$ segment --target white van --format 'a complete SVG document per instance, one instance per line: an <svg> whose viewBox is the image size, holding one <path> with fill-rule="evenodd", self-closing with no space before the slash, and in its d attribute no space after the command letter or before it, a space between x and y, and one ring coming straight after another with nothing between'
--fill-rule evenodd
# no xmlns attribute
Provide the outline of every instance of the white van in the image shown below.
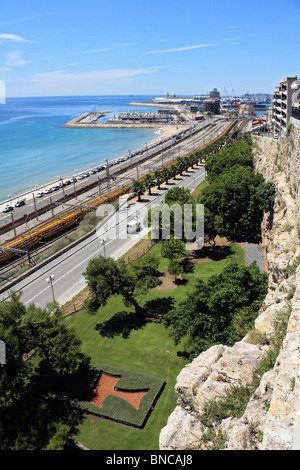
<svg viewBox="0 0 300 470"><path fill-rule="evenodd" d="M141 223L136 220L132 220L127 223L127 233L136 233L140 231L141 229Z"/></svg>

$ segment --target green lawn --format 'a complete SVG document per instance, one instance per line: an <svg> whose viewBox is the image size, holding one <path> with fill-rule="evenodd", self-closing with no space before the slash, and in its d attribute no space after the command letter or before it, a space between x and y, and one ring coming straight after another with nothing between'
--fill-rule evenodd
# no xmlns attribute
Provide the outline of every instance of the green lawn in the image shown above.
<svg viewBox="0 0 300 470"><path fill-rule="evenodd" d="M110 299L106 306L99 309L97 315L90 315L83 309L68 317L68 322L76 331L82 342L82 351L91 358L91 367L94 363L99 362L159 377L166 381L166 386L156 405L144 429L134 429L87 415L79 426L77 435L73 436L92 450L158 450L159 433L166 423L169 416L176 406L176 396L174 390L177 375L187 362L178 352L183 351L183 345L174 346L174 342L167 329L160 323L138 323L133 309L126 308L122 302L122 298L118 296ZM195 264L194 272L184 275L184 283L180 284L176 289L168 291L151 291L143 299L151 309L162 312L170 306L172 302L183 300L191 290L197 278L207 279L210 275L220 273L228 263L234 260L241 264L245 263L244 249L235 244L231 244L229 249L218 260L204 261ZM150 253L160 255L160 247L158 243L151 248ZM168 264L167 260L161 259L159 269L166 269Z"/></svg>
<svg viewBox="0 0 300 470"><path fill-rule="evenodd" d="M87 417L79 427L78 436L73 436L92 450L153 450L158 449L158 438L160 430L166 423L168 417L176 406L176 399L174 388L176 377L185 364L184 359L176 354L178 349L161 323L149 323L131 330L127 329L126 337L116 333L123 322L127 324L125 312L131 312L125 308L120 298L112 298L106 307L102 308L98 315L93 316L82 310L69 317L69 323L74 327L82 341L82 350L91 357L91 365L98 361L138 372L146 373L165 379L167 384L156 406L143 430L133 429L97 418ZM123 311L122 321L114 328L110 328L106 336L102 336L97 329L97 324L109 320L113 315Z"/></svg>

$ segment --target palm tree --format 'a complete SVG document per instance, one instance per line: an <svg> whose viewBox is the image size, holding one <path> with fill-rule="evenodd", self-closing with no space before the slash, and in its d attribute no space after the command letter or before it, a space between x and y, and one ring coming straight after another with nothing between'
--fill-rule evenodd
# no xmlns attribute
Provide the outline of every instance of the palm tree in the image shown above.
<svg viewBox="0 0 300 470"><path fill-rule="evenodd" d="M166 184L168 184L168 180L170 176L170 170L166 167L164 168L163 168L161 172L165 181Z"/></svg>
<svg viewBox="0 0 300 470"><path fill-rule="evenodd" d="M151 187L153 184L153 178L151 174L147 174L144 179L145 186L148 190L148 194L151 195Z"/></svg>
<svg viewBox="0 0 300 470"><path fill-rule="evenodd" d="M185 167L185 163L183 158L181 157L180 156L177 160L177 164L179 169L180 174L182 177L182 173Z"/></svg>
<svg viewBox="0 0 300 470"><path fill-rule="evenodd" d="M135 181L132 188L132 192L136 193L138 197L138 201L141 201L141 195L143 195L145 191L145 187L144 184L137 180L138 181Z"/></svg>
<svg viewBox="0 0 300 470"><path fill-rule="evenodd" d="M195 153L191 155L191 159L192 165L193 168L193 164L197 165L199 160L199 158L197 154Z"/></svg>
<svg viewBox="0 0 300 470"><path fill-rule="evenodd" d="M174 164L169 168L170 172L170 174L175 180L176 178L177 173L178 175L178 165Z"/></svg>

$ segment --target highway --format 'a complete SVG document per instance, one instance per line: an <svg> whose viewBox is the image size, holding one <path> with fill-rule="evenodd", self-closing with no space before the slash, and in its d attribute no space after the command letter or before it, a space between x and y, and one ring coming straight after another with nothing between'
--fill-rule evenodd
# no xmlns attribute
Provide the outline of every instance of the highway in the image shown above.
<svg viewBox="0 0 300 470"><path fill-rule="evenodd" d="M168 190L176 186L192 189L205 179L205 167L201 165L178 177L159 191L154 189L152 195L144 195L141 202L129 205L129 209L112 214L109 220L109 228L107 222L100 226L95 234L38 270L14 286L12 290L23 292L21 299L26 306L33 303L38 307L44 307L54 299L62 306L84 288L86 284L83 274L88 264L89 260L100 255L117 259L124 254L144 236L148 233L149 229L144 227L140 233L127 235L126 230L127 220L135 217L142 222L144 213L148 210L151 204L160 204ZM1 301L7 299L10 291L5 291L0 297ZM118 229L118 237L111 237L111 232ZM52 287L46 280L54 276ZM104 246L100 240L106 240Z"/></svg>

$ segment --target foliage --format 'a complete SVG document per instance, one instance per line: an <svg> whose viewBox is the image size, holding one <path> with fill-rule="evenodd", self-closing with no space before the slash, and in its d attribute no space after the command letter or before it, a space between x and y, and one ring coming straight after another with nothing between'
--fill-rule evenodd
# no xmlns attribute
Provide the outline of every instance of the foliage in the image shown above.
<svg viewBox="0 0 300 470"><path fill-rule="evenodd" d="M128 266L122 261L118 262L111 258L106 258L102 256L91 259L84 274L91 292L91 295L87 301L86 305L90 313L95 313L99 306L106 305L108 298L113 295L122 295L125 305L134 305L137 310L141 310L141 306L137 303L136 298L137 294L145 293L151 288L159 283L157 276L158 259L147 254L146 256Z"/></svg>
<svg viewBox="0 0 300 470"><path fill-rule="evenodd" d="M254 312L258 311L260 301L262 301L267 291L266 275L262 275L254 262L249 266L242 266L232 263L226 267L220 275L211 276L206 283L201 280L197 281L194 291L189 294L185 300L179 303L163 317L164 324L170 328L176 343L185 335L187 352L193 357L215 344L220 343L230 345L236 316L241 309L250 308Z"/></svg>
<svg viewBox="0 0 300 470"><path fill-rule="evenodd" d="M155 170L154 177L154 181L158 182L157 183L158 189L160 189L160 185L164 180L163 176L161 172L162 171L157 170L156 172Z"/></svg>
<svg viewBox="0 0 300 470"><path fill-rule="evenodd" d="M250 167L236 166L231 169L221 174L218 179L203 189L199 202L204 204L207 216L212 220L215 227L220 235L233 238L252 239L257 239L260 235L260 227L263 213L259 206L259 201L257 193L257 187L262 183L263 178L260 174L256 174Z"/></svg>
<svg viewBox="0 0 300 470"><path fill-rule="evenodd" d="M182 274L183 272L183 267L180 262L174 259L171 259L168 266L168 271L170 275L174 275L176 281L178 275Z"/></svg>
<svg viewBox="0 0 300 470"><path fill-rule="evenodd" d="M216 180L221 174L237 165L247 167L253 168L253 157L251 153L251 145L246 140L242 140L237 142L234 146L230 147L225 147L220 150L217 154L211 155L206 159L205 165L205 169L207 173L208 180L211 181Z"/></svg>
<svg viewBox="0 0 300 470"><path fill-rule="evenodd" d="M144 182L145 186L148 190L148 194L151 195L151 188L153 184L153 176L152 178L151 174L147 174L144 179Z"/></svg>
<svg viewBox="0 0 300 470"><path fill-rule="evenodd" d="M291 310L290 304L277 313L272 323L274 330L270 343L270 348L254 369L252 375L252 380L245 384L231 385L227 393L207 401L204 406L204 413L201 417L202 423L209 428L213 428L223 420L229 417L242 417L251 397L259 385L263 375L274 367L277 359L280 348L286 334L286 330ZM262 437L261 433L257 433L258 440Z"/></svg>
<svg viewBox="0 0 300 470"><path fill-rule="evenodd" d="M263 181L257 188L258 207L263 211L265 212L269 212L273 210L273 208L275 200L275 188L273 183L271 182L267 182Z"/></svg>
<svg viewBox="0 0 300 470"><path fill-rule="evenodd" d="M181 188L177 186L173 188L168 191L165 197L165 203L169 205L173 203L187 204L192 202L192 198L189 190L185 188Z"/></svg>
<svg viewBox="0 0 300 470"><path fill-rule="evenodd" d="M273 184L264 181L262 176L253 170L253 158L251 150L251 137L244 136L242 140L237 141L234 146L221 148L217 154L208 156L205 165L209 185L203 190L198 202L203 203L205 207L206 237L213 240L216 234L234 239L243 239L259 241L263 213L271 211L273 207L275 195Z"/></svg>
<svg viewBox="0 0 300 470"><path fill-rule="evenodd" d="M137 194L138 198L138 202L139 201L141 200L141 196L144 194L145 190L145 185L141 182L137 180L138 181L135 181L132 187L132 192Z"/></svg>
<svg viewBox="0 0 300 470"><path fill-rule="evenodd" d="M12 292L10 299L0 304L0 336L6 346L6 362L0 369L0 450L33 450L46 448L55 444L55 448L63 449L66 443L62 436L72 431L79 417L70 416L65 406L62 392L59 388L58 383L63 377L70 377L79 370L84 358L80 351L81 343L73 330L67 327L57 306L53 311L53 306L41 309L32 305L27 309L21 301L21 293ZM28 353L34 353L35 361L25 360ZM62 424L64 424L64 431L62 434Z"/></svg>
<svg viewBox="0 0 300 470"><path fill-rule="evenodd" d="M161 250L161 256L170 260L172 260L176 259L180 257L189 256L189 252L185 249L185 245L183 241L179 239L171 238L170 239L164 240L162 241Z"/></svg>

